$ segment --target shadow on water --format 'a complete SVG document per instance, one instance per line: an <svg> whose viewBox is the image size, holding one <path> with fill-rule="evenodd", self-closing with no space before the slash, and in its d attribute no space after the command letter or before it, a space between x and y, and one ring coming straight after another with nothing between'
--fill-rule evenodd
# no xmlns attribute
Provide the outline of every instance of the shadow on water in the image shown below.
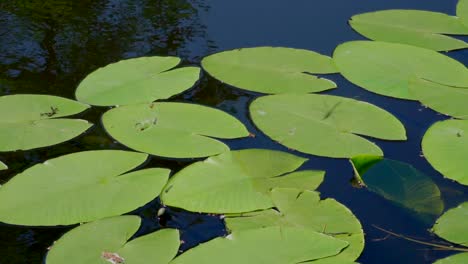
<svg viewBox="0 0 468 264"><path fill-rule="evenodd" d="M183 57L185 64L199 64L202 57L217 51L241 47L271 45L310 49L329 55L339 43L361 38L346 23L351 15L374 10L400 8L433 10L453 14L456 1L376 0L351 1L347 0L312 1L255 0L222 1L186 0L91 0L76 1L56 0L45 1L32 0L0 1L0 95L22 93L49 94L73 98L76 86L88 74L98 68L121 59L151 55L171 55ZM323 197L332 197L348 206L362 222L366 235L366 248L358 262L363 263L429 263L450 253L434 250L429 247L394 238L381 239L387 235L372 227L373 224L427 241L440 241L427 230L431 226L421 222L400 207L364 189L353 188L350 182L354 174L348 160L316 157L290 150L270 140L252 124L248 112L248 104L259 95L232 88L204 74L199 84L191 90L177 96L173 100L199 103L219 108L238 117L256 137L225 141L232 149L263 148L287 151L309 159L302 169L322 169L327 171L326 180L319 189ZM374 141L381 146L388 158L408 163L432 178L440 188L447 210L468 198L467 188L443 179L420 154L420 141L427 128L436 121L446 118L414 102L393 99L373 94L351 84L339 75L329 75L340 87L327 93L350 97L373 103L391 112L406 125L409 140L404 142ZM95 124L86 134L56 146L34 150L0 154L0 159L8 164L11 169L0 173L0 185L26 168L49 159L78 151L98 149L126 149L107 135L100 123L100 117L108 108L93 108L78 116ZM144 220L139 235L165 227L173 227L181 229L184 250L225 233L222 221L217 217L190 213L175 209L166 209L166 213L158 218L158 211L161 207L159 200L155 200L132 213L140 215ZM43 260L49 246L70 228L30 228L0 225L0 264L39 263ZM170 160L153 157L145 166L171 168L175 173L190 162ZM467 64L468 51L456 51L448 54Z"/></svg>

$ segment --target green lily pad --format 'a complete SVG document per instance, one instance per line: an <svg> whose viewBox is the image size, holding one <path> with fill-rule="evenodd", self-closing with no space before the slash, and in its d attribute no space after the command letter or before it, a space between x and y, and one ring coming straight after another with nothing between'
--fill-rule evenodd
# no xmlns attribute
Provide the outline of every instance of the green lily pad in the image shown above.
<svg viewBox="0 0 468 264"><path fill-rule="evenodd" d="M209 158L204 161L195 163L185 168L172 177L162 193L161 198L164 204L195 212L218 213L239 213L269 208L273 206L269 191L275 187L287 187L298 188L302 190L314 190L323 181L324 171L304 171L289 173L302 165L307 160L291 154L277 151L258 149L248 149L237 151L231 151Z"/></svg>
<svg viewBox="0 0 468 264"><path fill-rule="evenodd" d="M430 177L419 171L409 164L389 159L382 159L381 157L363 156L351 158L351 162L357 175L356 175L369 190L381 196L386 199L410 210L423 217L429 217L431 218L439 216L444 210L444 203L438 186L434 183Z"/></svg>
<svg viewBox="0 0 468 264"><path fill-rule="evenodd" d="M439 236L453 243L462 245L463 246L468 246L468 234L467 230L468 226L466 220L468 216L468 202L465 202L456 207L451 209L446 212L438 219L433 227L433 232Z"/></svg>
<svg viewBox="0 0 468 264"><path fill-rule="evenodd" d="M459 0L457 6L457 15L461 20L462 23L467 27L468 27L468 1L466 0Z"/></svg>
<svg viewBox="0 0 468 264"><path fill-rule="evenodd" d="M334 52L333 58L335 63L343 76L351 82L372 92L392 97L411 100L419 99L409 92L408 83L412 78L419 78L442 84L449 86L462 87L468 87L468 70L463 64L449 57L434 51L418 47L403 44L374 41L353 41L339 45Z"/></svg>
<svg viewBox="0 0 468 264"><path fill-rule="evenodd" d="M429 81L415 78L409 81L409 87L410 93L416 97L420 102L436 111L450 116L462 119L468 119L468 97L468 87L454 87L436 83Z"/></svg>
<svg viewBox="0 0 468 264"><path fill-rule="evenodd" d="M423 154L432 166L447 178L451 179L465 185L468 185L468 165L467 161L468 153L468 120L445 120L436 123L429 128L423 138L422 145Z"/></svg>
<svg viewBox="0 0 468 264"><path fill-rule="evenodd" d="M228 146L211 137L227 139L246 137L249 133L243 124L235 118L224 112L216 109L194 104L182 103L166 103L157 103L133 105L114 108L105 113L102 118L104 127L113 138L132 149L159 156L174 158L188 158L205 157L218 154L229 150Z"/></svg>
<svg viewBox="0 0 468 264"><path fill-rule="evenodd" d="M244 263L267 264L302 263L306 261L313 260L335 255L348 245L347 242L307 229L292 227L270 227L266 228L237 231L232 232L229 236L221 238L217 238L189 250L172 261L171 264L197 264L201 263L208 264L214 263L235 264Z"/></svg>
<svg viewBox="0 0 468 264"><path fill-rule="evenodd" d="M299 227L309 230L313 230L349 242L349 247L336 256L322 259L312 262L321 264L328 263L334 263L351 262L357 259L363 250L364 246L364 235L361 224L348 208L333 199L320 200L319 193L312 191L303 191L296 189L275 188L271 192L274 204L278 211L272 209L263 211L254 212L238 215L227 216L225 219L228 229L235 231L278 226L282 228L289 227Z"/></svg>
<svg viewBox="0 0 468 264"><path fill-rule="evenodd" d="M434 264L464 264L468 263L468 253L458 253L460 254L455 254L450 256L436 261Z"/></svg>
<svg viewBox="0 0 468 264"><path fill-rule="evenodd" d="M46 264L60 264L107 263L143 264L150 263L167 264L176 256L180 244L178 231L174 229L165 229L128 241L138 229L141 221L138 216L120 216L118 217L108 218L85 224L73 229L61 237L52 247L47 256Z"/></svg>
<svg viewBox="0 0 468 264"><path fill-rule="evenodd" d="M312 51L298 49L277 47L257 47L253 48L245 48L217 53L204 58L202 61L202 65L205 70L216 79L233 86L243 89L251 91L270 94L287 93L304 93L317 92L335 88L336 84L329 80L317 77L311 74L321 74L334 73L337 71L330 57L319 54Z"/></svg>
<svg viewBox="0 0 468 264"><path fill-rule="evenodd" d="M8 166L2 162L0 160L0 170L4 170L8 169Z"/></svg>
<svg viewBox="0 0 468 264"><path fill-rule="evenodd" d="M250 114L256 126L274 140L290 148L307 153L320 156L343 158L364 154L382 155L380 148L373 143L359 136L363 135L388 140L406 140L405 127L394 116L382 109L368 103L337 96L312 94L300 95L285 94L283 95L274 95L261 97L255 100L250 106Z"/></svg>
<svg viewBox="0 0 468 264"><path fill-rule="evenodd" d="M26 94L22 95L9 95L0 97L0 112L3 113L0 118L0 151L5 151L26 150L54 145L60 143L67 141L76 137L84 132L92 126L88 121L77 119L71 119L59 118L76 114L86 110L89 106L75 101L55 96L41 95L33 95Z"/></svg>
<svg viewBox="0 0 468 264"><path fill-rule="evenodd" d="M352 27L358 32L364 36L374 40L399 43L408 44L438 51L446 51L465 48L468 48L468 44L463 41L441 34L468 35L468 28L463 25L458 17L452 16L442 13L419 10L382 10L384 11L371 12L353 16L349 22Z"/></svg>
<svg viewBox="0 0 468 264"><path fill-rule="evenodd" d="M170 172L168 169L152 168L126 173L145 162L147 155L140 153L112 150L80 152L59 157L34 166L17 175L0 188L0 222L19 225L40 226L67 225L78 223L93 221L104 217L115 216L131 211L149 202L158 196L166 183Z"/></svg>
<svg viewBox="0 0 468 264"><path fill-rule="evenodd" d="M76 98L80 101L93 105L104 106L122 105L142 103L148 103L160 99L166 99L172 96L180 93L192 87L198 81L200 74L200 69L197 67L186 67L174 69L180 62L180 58L174 57L146 57L124 60L108 65L93 72L89 75L81 82L76 91Z"/></svg>

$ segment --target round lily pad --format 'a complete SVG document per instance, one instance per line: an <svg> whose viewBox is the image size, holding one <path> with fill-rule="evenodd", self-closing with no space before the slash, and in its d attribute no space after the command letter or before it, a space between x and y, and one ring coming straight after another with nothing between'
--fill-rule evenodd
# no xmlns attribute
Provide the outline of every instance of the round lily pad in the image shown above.
<svg viewBox="0 0 468 264"><path fill-rule="evenodd" d="M3 114L0 117L0 151L5 151L26 150L54 145L60 143L67 141L76 137L84 132L93 125L85 120L60 118L80 113L90 107L88 105L64 98L46 95L39 95L23 94L21 95L9 95L0 97L0 110Z"/></svg>
<svg viewBox="0 0 468 264"><path fill-rule="evenodd" d="M272 139L289 148L314 155L341 158L351 157L362 154L382 155L380 148L360 135L389 140L406 140L405 127L394 116L382 109L368 103L337 96L312 94L302 95L284 94L259 97L250 106L250 114L256 126Z"/></svg>
<svg viewBox="0 0 468 264"><path fill-rule="evenodd" d="M307 160L291 154L277 151L258 149L248 149L237 151L231 151L209 158L204 161L195 163L185 168L173 177L166 186L161 196L163 203L167 205L182 208L189 211L213 213L236 213L253 211L272 207L273 203L270 196L270 190L276 187L287 187L298 188L302 190L313 190L323 181L324 171L301 171L290 173L299 167Z"/></svg>
<svg viewBox="0 0 468 264"><path fill-rule="evenodd" d="M364 234L361 225L359 221L348 208L333 199L320 200L319 194L317 192L286 188L274 188L271 193L276 210L271 209L238 215L228 215L225 219L228 228L232 231L246 230L274 226L283 227L299 227L316 231L349 242L349 246L339 254L335 256L318 260L318 264L351 262L357 259L363 250L364 246Z"/></svg>
<svg viewBox="0 0 468 264"><path fill-rule="evenodd" d="M468 202L465 202L452 209L451 209L446 212L438 219L433 227L433 232L439 236L451 242L464 246L468 246L468 234L467 230L468 226L466 220L468 216Z"/></svg>
<svg viewBox="0 0 468 264"><path fill-rule="evenodd" d="M438 122L431 126L427 131L422 140L422 148L424 155L432 166L447 178L454 180L464 185L468 185L468 165L467 161L468 153L468 120L447 120Z"/></svg>
<svg viewBox="0 0 468 264"><path fill-rule="evenodd" d="M468 70L463 64L449 57L434 51L418 47L403 44L374 41L352 41L340 45L335 49L333 59L341 74L351 82L370 91L387 96L411 100L419 99L409 92L408 85L409 80L413 78L418 78L449 86L462 87L468 87Z"/></svg>
<svg viewBox="0 0 468 264"><path fill-rule="evenodd" d="M160 99L166 99L172 96L180 93L192 87L199 80L200 70L198 67L185 67L174 69L180 62L180 58L174 57L155 57L146 57L124 60L108 65L93 72L86 77L79 85L76 91L76 98L80 101L93 105L104 106L122 105L142 103L148 103Z"/></svg>
<svg viewBox="0 0 468 264"><path fill-rule="evenodd" d="M168 169L154 168L128 172L143 163L147 158L147 154L114 150L102 150L80 152L59 157L34 166L15 176L0 188L0 222L19 225L40 226L68 225L96 220L105 217L114 216L126 213L146 204L158 196L166 183L170 172Z"/></svg>
<svg viewBox="0 0 468 264"><path fill-rule="evenodd" d="M217 53L204 58L202 61L202 65L205 70L216 79L233 86L243 89L251 91L270 94L287 93L304 93L317 92L335 88L336 84L329 80L317 77L311 74L319 74L334 73L337 71L330 57L306 50L280 47L257 47L253 48L244 48Z"/></svg>
<svg viewBox="0 0 468 264"><path fill-rule="evenodd" d="M108 263L117 264L121 263L130 264L143 264L150 263L167 264L176 256L180 244L178 231L174 229L165 229L136 238L128 241L138 229L140 225L140 218L137 216L119 216L100 220L79 226L62 236L52 247L46 258L46 264L59 264Z"/></svg>
<svg viewBox="0 0 468 264"><path fill-rule="evenodd" d="M383 10L379 11L366 13L353 16L350 21L350 25L359 33L373 40L400 43L412 45L439 51L444 51L467 48L468 44L461 40L441 34L452 34L457 35L468 34L468 28L461 23L459 18L442 13L419 10Z"/></svg>
<svg viewBox="0 0 468 264"><path fill-rule="evenodd" d="M104 127L111 136L121 143L133 149L154 155L173 158L188 158L205 157L218 154L229 150L228 146L214 138L232 139L249 136L249 133L243 124L235 118L225 112L212 108L194 104L165 102L157 103L133 105L118 107L110 110L103 115L102 119Z"/></svg>
<svg viewBox="0 0 468 264"><path fill-rule="evenodd" d="M172 261L171 264L198 264L202 263L207 264L215 263L234 264L244 263L267 264L302 263L306 261L315 260L335 255L348 245L347 242L316 232L312 230L294 227L269 227L267 228L235 231L226 237L214 239L187 251Z"/></svg>

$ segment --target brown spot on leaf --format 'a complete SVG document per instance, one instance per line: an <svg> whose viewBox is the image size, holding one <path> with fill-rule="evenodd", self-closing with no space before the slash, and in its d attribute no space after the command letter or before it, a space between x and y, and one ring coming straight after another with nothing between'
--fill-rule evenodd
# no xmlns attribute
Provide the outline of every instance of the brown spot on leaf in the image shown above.
<svg viewBox="0 0 468 264"><path fill-rule="evenodd" d="M108 252L102 252L101 257L105 260L113 264L121 264L125 263L125 260L120 256L116 253Z"/></svg>

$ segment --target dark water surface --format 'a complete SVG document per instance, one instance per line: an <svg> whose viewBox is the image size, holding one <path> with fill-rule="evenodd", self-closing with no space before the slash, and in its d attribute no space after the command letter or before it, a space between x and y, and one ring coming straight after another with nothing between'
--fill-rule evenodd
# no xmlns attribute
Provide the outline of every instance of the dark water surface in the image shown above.
<svg viewBox="0 0 468 264"><path fill-rule="evenodd" d="M262 45L283 46L308 49L330 55L339 43L362 38L347 25L347 21L352 15L373 10L402 8L431 10L454 14L456 0L268 0L219 0L215 1L201 0L94 0L69 1L63 0L25 0L21 1L3 0L0 4L0 95L26 93L48 94L74 98L74 90L83 78L98 67L126 58L151 55L173 55L183 57L186 64L199 64L202 57L221 50ZM366 235L366 247L358 262L363 263L430 263L451 253L391 237L382 240L386 235L371 225L375 225L426 241L443 242L428 231L432 223L425 223L386 200L363 189L353 188L350 183L353 173L348 161L317 157L293 152L310 159L303 168L323 169L327 171L326 179L319 190L323 197L333 197L350 208L362 222ZM468 199L468 188L443 179L420 155L420 141L427 128L436 121L447 118L417 103L389 98L370 93L351 84L337 74L328 76L340 87L329 93L355 98L373 103L393 113L405 124L409 140L404 142L389 142L374 140L384 150L386 157L409 163L428 175L440 186L447 209ZM256 95L226 86L204 74L200 83L193 89L171 100L190 101L220 108L238 117L258 137L226 141L233 150L256 147L291 151L271 141L254 127L248 116L247 105ZM87 134L57 146L36 150L11 153L0 153L0 159L10 165L10 170L0 173L0 184L32 165L58 156L83 150L102 149L126 149L108 137L100 124L100 116L107 108L94 108L81 116L96 124ZM225 233L222 221L217 216L205 216L172 209L161 219L157 219L156 214L161 204L156 200L135 212L145 219L139 235L165 227L175 227L181 229L184 250ZM71 227L37 228L18 227L0 224L0 264L43 263L48 247ZM147 166L162 166L178 171L191 162L168 160L153 157ZM465 64L468 62L468 50L448 53Z"/></svg>

